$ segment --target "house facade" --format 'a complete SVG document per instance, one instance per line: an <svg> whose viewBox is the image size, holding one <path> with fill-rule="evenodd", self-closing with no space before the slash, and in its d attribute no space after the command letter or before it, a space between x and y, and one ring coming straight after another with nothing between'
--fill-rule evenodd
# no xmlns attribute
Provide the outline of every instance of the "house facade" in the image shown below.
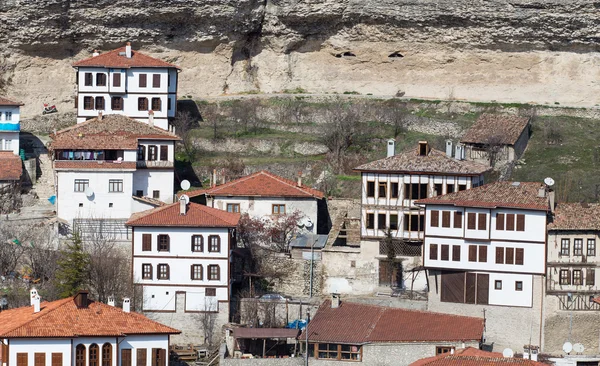
<svg viewBox="0 0 600 366"><path fill-rule="evenodd" d="M81 366L96 365L115 366L150 365L164 366L168 365L170 336L180 332L176 329L165 326L129 310L129 299L125 299L123 309L93 301L87 298L87 291L80 291L76 296L52 302L39 303L40 299L34 300L33 306L2 311L0 317L1 365L6 366L25 366L29 365L54 366Z"/></svg>
<svg viewBox="0 0 600 366"><path fill-rule="evenodd" d="M422 244L424 239L425 225L425 210L415 203L417 200L470 189L482 185L484 181L483 174L489 169L485 166L469 161L462 160L461 150L457 150L458 159L453 156L454 152L451 143L445 153L430 147L426 141L421 141L416 148L396 154L394 140L388 140L388 157L359 166L355 170L361 173L362 186L361 193L361 238L379 246L379 284L405 287L404 274L421 265ZM394 263L388 262L390 248L379 242L386 237L388 229L394 241L393 246L394 254L399 260ZM421 289L425 286L425 279L421 276L416 286Z"/></svg>
<svg viewBox="0 0 600 366"><path fill-rule="evenodd" d="M533 332L537 345L541 345L541 314L543 298L543 279L546 269L546 226L549 207L549 193L544 186L534 182L496 182L469 190L416 201L425 207L424 267L428 270L430 287L428 305L432 310L463 314L472 314L485 309L487 334L490 340L509 347L522 347ZM521 328L524 333L527 326L527 337L514 336L515 330ZM503 319L507 312L513 315L510 319ZM508 328L511 324L518 328ZM512 323L519 318L520 322Z"/></svg>
<svg viewBox="0 0 600 366"><path fill-rule="evenodd" d="M72 225L82 224L86 220L118 220L122 226L132 213L173 202L174 186L174 142L180 139L173 134L159 128L119 115L101 116L62 130L53 135L51 146L57 193L57 216Z"/></svg>
<svg viewBox="0 0 600 366"><path fill-rule="evenodd" d="M127 116L146 123L152 123L165 130L169 130L169 119L175 117L176 109L178 73L179 69L177 66L133 50L129 42L126 46L101 54L95 52L92 57L77 62L72 65L77 71L77 122L80 123L97 116L100 111L106 114L118 114ZM149 118L153 112L154 120Z"/></svg>
<svg viewBox="0 0 600 366"><path fill-rule="evenodd" d="M20 107L23 103L15 101L2 97L0 97L0 151L10 151L19 156L19 144L20 122Z"/></svg>
<svg viewBox="0 0 600 366"><path fill-rule="evenodd" d="M126 222L132 229L132 275L134 283L142 289L143 299L142 310L156 319L162 319L166 322L176 322L183 332L177 339L196 342L195 337L206 337L201 325L189 321L189 317L200 314L206 314L215 318L215 329L229 321L230 281L230 252L235 246L235 229L241 215L220 210L194 203L186 204L183 199L179 202L135 214Z"/></svg>

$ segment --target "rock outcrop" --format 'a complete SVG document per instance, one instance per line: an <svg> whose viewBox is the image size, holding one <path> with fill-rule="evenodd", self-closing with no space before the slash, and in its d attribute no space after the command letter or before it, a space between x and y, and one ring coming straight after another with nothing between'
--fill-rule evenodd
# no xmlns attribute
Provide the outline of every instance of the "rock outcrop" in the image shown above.
<svg viewBox="0 0 600 366"><path fill-rule="evenodd" d="M600 61L596 53L600 48L600 2L589 0L479 0L475 1L457 0L174 0L3 0L0 4L0 59L4 92L26 100L25 115L35 113L42 101L49 100L71 111L74 80L71 62L90 55L93 49L109 50L131 40L135 47L184 67L180 78L182 95L202 96L257 90L270 93L299 87L315 93L354 91L366 94L393 94L400 91L411 97L550 103L592 106L599 103L600 87L595 81L600 75Z"/></svg>

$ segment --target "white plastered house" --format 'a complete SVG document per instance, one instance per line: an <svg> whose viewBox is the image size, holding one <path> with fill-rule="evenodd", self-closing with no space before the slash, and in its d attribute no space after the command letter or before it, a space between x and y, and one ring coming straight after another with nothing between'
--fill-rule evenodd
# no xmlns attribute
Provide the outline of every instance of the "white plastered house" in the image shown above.
<svg viewBox="0 0 600 366"><path fill-rule="evenodd" d="M19 144L20 122L20 107L23 103L11 100L0 96L0 151L10 151L17 155L19 154L20 145Z"/></svg>

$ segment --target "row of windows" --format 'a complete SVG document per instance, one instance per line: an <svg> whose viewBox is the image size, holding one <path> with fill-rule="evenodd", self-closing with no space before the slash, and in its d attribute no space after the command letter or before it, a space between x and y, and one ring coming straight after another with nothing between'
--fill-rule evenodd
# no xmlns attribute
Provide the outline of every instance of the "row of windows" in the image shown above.
<svg viewBox="0 0 600 366"><path fill-rule="evenodd" d="M161 280L170 280L170 266L167 264L157 264L157 274L156 279ZM190 266L190 276L191 280L203 280L203 266L200 264L195 264ZM220 280L220 269L219 265L207 265L207 280ZM152 264L142 264L142 279L147 280L153 280L153 268Z"/></svg>
<svg viewBox="0 0 600 366"><path fill-rule="evenodd" d="M395 182L383 182L367 181L367 197L371 197L386 198L389 190L390 198L399 198L399 183ZM404 183L404 199L420 199L428 197L428 184L410 183ZM434 184L434 190L436 195L443 195L443 188L444 184ZM446 188L446 193L451 193L455 192L455 184L453 183L445 184ZM467 184L457 184L458 191L463 191L467 189Z"/></svg>
<svg viewBox="0 0 600 366"><path fill-rule="evenodd" d="M7 111L5 112L4 113L0 111L0 120L2 119L2 115L4 114L4 120L7 121L11 121L12 119L12 112Z"/></svg>
<svg viewBox="0 0 600 366"><path fill-rule="evenodd" d="M163 161L168 161L168 145L149 145L147 146L143 145L139 145L137 153L137 161L156 161L158 160Z"/></svg>
<svg viewBox="0 0 600 366"><path fill-rule="evenodd" d="M75 352L75 366L113 366L112 353L112 345L106 342L102 347L101 355L98 344L90 344L87 356L90 362L86 362L86 347L82 344L77 345ZM166 366L167 362L167 355L165 349L153 348L151 356L151 362L150 366ZM136 351L136 366L147 366L147 349L139 347ZM132 366L132 349L121 349L121 366ZM52 366L55 366L54 359L55 352L53 355L53 361ZM25 364L18 364L18 366L27 366L26 362ZM60 354L61 364L62 366L62 354ZM42 362L39 366L45 366ZM36 366L38 365L36 357ZM56 366L60 365L57 362Z"/></svg>
<svg viewBox="0 0 600 366"><path fill-rule="evenodd" d="M461 245L452 245L452 257L450 260L450 245L446 245L430 244L429 249L429 260L438 260L438 258L443 261L461 261ZM524 248L512 248L496 247L496 253L495 264L507 264L524 265ZM487 262L487 245L468 245L468 262Z"/></svg>
<svg viewBox="0 0 600 366"><path fill-rule="evenodd" d="M193 235L191 238L191 252L204 252L204 237L201 235ZM165 234L158 234L157 237L157 251L170 251L170 239L169 235ZM220 252L220 236L216 235L208 235L208 252ZM142 234L142 251L152 251L152 234Z"/></svg>
<svg viewBox="0 0 600 366"><path fill-rule="evenodd" d="M93 97L91 96L85 96L83 100L84 104L84 110L105 110L105 98L102 96ZM111 110L116 111L122 111L124 103L123 102L123 97L117 96L113 96L111 99ZM138 111L147 111L149 106L149 102L148 98L144 97L138 97ZM162 111L162 103L161 98L156 97L151 99L151 109L154 111ZM170 110L171 108L171 100L169 97L167 100L167 109Z"/></svg>
<svg viewBox="0 0 600 366"><path fill-rule="evenodd" d="M572 270L566 269L561 269L559 279L560 285L584 285L583 270L579 269ZM590 268L586 270L585 283L587 285L595 286L595 270Z"/></svg>
<svg viewBox="0 0 600 366"><path fill-rule="evenodd" d="M96 73L95 86L107 86L107 73ZM152 88L161 88L161 74L152 74ZM93 86L94 78L93 73L89 72L84 74L84 86ZM138 79L138 85L141 89L147 87L147 74L139 74ZM112 87L121 87L121 73L113 73L113 78ZM168 79L169 83L170 84L169 77Z"/></svg>
<svg viewBox="0 0 600 366"><path fill-rule="evenodd" d="M404 214L403 227L404 225L404 231L423 231L424 225L424 215L414 214ZM377 230L387 230L388 228L391 230L398 230L399 227L398 222L398 214L389 214L389 225L386 224L386 213L378 213L377 216ZM366 213L366 229L375 229L375 213Z"/></svg>
<svg viewBox="0 0 600 366"><path fill-rule="evenodd" d="M525 231L525 214L512 214L496 213L496 230L515 231ZM467 215L467 230L487 230L487 213L477 213L469 212ZM442 215L441 223L441 227L446 228L450 228L452 211L441 211ZM436 210L432 210L430 214L430 227L440 227L440 213ZM462 212L458 211L453 211L453 228L462 228Z"/></svg>
<svg viewBox="0 0 600 366"><path fill-rule="evenodd" d="M108 185L109 187L108 191L111 193L123 192L123 179L109 179ZM74 179L74 192L85 192L86 188L89 187L89 179Z"/></svg>
<svg viewBox="0 0 600 366"><path fill-rule="evenodd" d="M523 282L521 281L514 281L514 287L515 291L523 291ZM503 281L501 280L495 280L494 287L495 290L502 290L503 288Z"/></svg>
<svg viewBox="0 0 600 366"><path fill-rule="evenodd" d="M34 366L46 366L46 353L39 353L35 352L34 355ZM51 366L63 366L63 353L51 353ZM28 366L28 353L17 353L16 357L17 361L17 366Z"/></svg>
<svg viewBox="0 0 600 366"><path fill-rule="evenodd" d="M573 256L583 256L583 239L573 239ZM560 256L570 256L570 239L564 238L561 241L561 245ZM587 239L587 246L586 250L587 256L596 256L596 239Z"/></svg>
<svg viewBox="0 0 600 366"><path fill-rule="evenodd" d="M441 227L446 228L450 228L451 215L453 214L454 218L453 219L453 228L462 228L462 211L441 211L442 217ZM436 210L432 210L430 216L430 227L440 227L440 211Z"/></svg>

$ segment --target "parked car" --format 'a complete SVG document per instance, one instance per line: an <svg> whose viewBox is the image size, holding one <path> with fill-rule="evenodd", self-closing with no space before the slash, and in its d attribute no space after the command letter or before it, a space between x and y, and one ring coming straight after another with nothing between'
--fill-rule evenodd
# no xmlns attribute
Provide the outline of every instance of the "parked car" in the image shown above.
<svg viewBox="0 0 600 366"><path fill-rule="evenodd" d="M269 294L265 294L259 297L260 300L279 301L285 301L286 299L287 298L279 294L271 293Z"/></svg>

